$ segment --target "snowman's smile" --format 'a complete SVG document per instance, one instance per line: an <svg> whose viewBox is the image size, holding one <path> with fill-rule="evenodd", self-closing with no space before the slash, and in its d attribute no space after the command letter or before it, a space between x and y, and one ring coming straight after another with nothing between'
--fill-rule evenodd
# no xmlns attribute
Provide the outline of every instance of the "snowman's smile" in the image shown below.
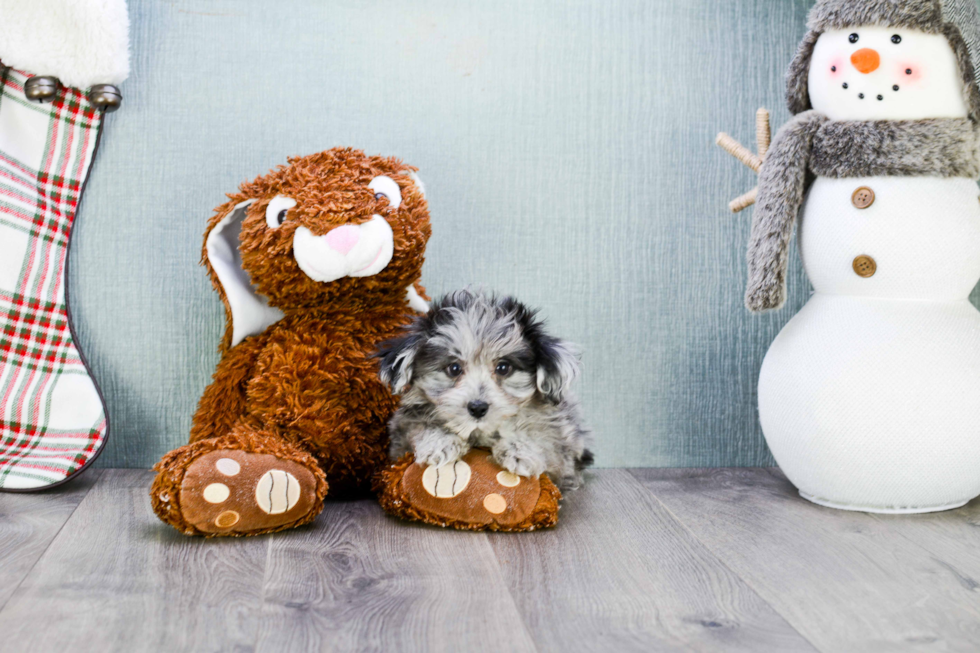
<svg viewBox="0 0 980 653"><path fill-rule="evenodd" d="M844 82L841 87L845 91L857 92L856 96L858 100L874 99L880 102L886 100L890 95L901 91L901 86L897 84L893 84L889 90L870 90L864 85L855 88L848 82Z"/></svg>
<svg viewBox="0 0 980 653"><path fill-rule="evenodd" d="M857 100L874 99L880 102L884 101L889 94L901 91L901 85L897 82L890 85L890 89L883 88L888 85L889 80L879 73L881 68L882 56L877 50L869 48L863 48L854 52L850 57L849 66L835 60L831 65L831 76L843 69L851 68L848 72L855 73L859 76L858 83L854 84L845 80L840 87L845 91L857 91ZM911 67L907 67L903 73L908 77L913 77L915 70ZM892 36L893 43L897 45L901 43L902 37L896 34ZM869 82L878 82L873 85Z"/></svg>

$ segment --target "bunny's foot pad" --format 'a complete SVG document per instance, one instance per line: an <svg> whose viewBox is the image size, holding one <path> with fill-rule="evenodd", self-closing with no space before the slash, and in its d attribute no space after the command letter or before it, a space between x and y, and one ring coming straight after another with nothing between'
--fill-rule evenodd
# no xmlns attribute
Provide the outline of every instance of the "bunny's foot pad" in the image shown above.
<svg viewBox="0 0 980 653"><path fill-rule="evenodd" d="M471 451L460 460L437 468L415 464L413 456L408 455L384 469L378 479L379 501L386 512L403 519L462 530L520 532L552 527L557 524L560 492L546 475L536 478L519 477L503 469L493 462L488 451L476 449Z"/></svg>
<svg viewBox="0 0 980 653"><path fill-rule="evenodd" d="M188 535L223 536L242 536L272 532L301 525L313 520L321 510L327 487L324 476L313 457L286 444L272 442L272 447L257 447L263 451L248 451L237 448L215 448L216 440L207 440L188 445L168 454L155 468L159 473L150 492L154 510L161 519ZM273 453L269 449L278 449L277 444L285 444L286 450Z"/></svg>

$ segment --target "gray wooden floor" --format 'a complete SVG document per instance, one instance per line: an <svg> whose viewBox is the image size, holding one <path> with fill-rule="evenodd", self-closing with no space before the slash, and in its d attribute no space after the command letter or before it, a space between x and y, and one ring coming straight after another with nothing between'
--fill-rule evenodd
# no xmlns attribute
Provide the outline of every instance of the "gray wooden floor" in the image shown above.
<svg viewBox="0 0 980 653"><path fill-rule="evenodd" d="M372 501L331 503L311 527L261 538L210 540L186 538L155 520L147 496L150 472L129 470L93 471L66 488L39 495L0 495L0 651L27 651L483 651L980 651L980 501L956 512L920 517L884 517L832 511L802 502L777 470L750 470L606 470L593 473L586 487L566 498L557 530L516 535L469 534L410 525L387 518Z"/></svg>

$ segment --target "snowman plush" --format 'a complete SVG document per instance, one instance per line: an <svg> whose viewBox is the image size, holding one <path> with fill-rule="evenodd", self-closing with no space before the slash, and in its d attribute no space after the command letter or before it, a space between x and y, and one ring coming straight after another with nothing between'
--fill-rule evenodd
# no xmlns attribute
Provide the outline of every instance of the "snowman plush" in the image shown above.
<svg viewBox="0 0 980 653"><path fill-rule="evenodd" d="M779 308L784 303L787 248L798 216L802 260L815 293L778 336L764 360L759 381L759 413L764 434L777 462L806 499L834 508L889 513L931 512L959 507L980 494L980 315L967 299L980 277L980 137L980 93L973 63L980 52L980 24L975 0L819 0L810 14L808 32L788 73L788 104L795 118L778 133L762 162L749 250L746 304L754 313Z"/></svg>

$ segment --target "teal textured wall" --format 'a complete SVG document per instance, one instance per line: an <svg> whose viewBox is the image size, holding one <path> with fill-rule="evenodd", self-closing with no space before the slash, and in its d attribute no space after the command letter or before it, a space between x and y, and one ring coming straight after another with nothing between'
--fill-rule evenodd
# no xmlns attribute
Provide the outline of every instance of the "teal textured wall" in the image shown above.
<svg viewBox="0 0 980 653"><path fill-rule="evenodd" d="M772 463L757 424L754 390L761 358L780 328L803 303L809 290L796 257L792 263L789 307L777 314L753 318L741 306L749 212L733 218L726 202L754 185L754 175L712 145L721 128L751 143L755 108L770 106L777 126L788 117L782 101L782 75L804 31L807 0L498 0L494 2L408 1L130 0L134 74L124 86L124 109L110 117L77 225L69 274L78 336L109 402L112 435L100 465L146 466L186 440L192 411L216 363L224 313L198 261L204 223L225 193L291 156L345 144L400 157L418 166L429 191L434 230L423 282L436 293L472 284L511 293L540 308L556 332L581 344L587 370L579 390L597 435L597 459L601 466L697 466L762 465Z"/></svg>

